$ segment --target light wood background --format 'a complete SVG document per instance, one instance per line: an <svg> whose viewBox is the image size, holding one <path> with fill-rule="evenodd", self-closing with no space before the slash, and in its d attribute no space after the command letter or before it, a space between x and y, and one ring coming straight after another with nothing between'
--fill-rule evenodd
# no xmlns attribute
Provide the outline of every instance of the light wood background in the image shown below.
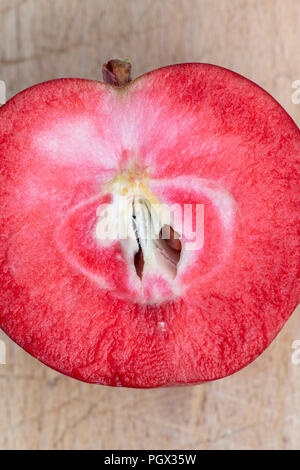
<svg viewBox="0 0 300 470"><path fill-rule="evenodd" d="M21 350L2 334L7 347L7 364L0 366L0 447L4 449L138 449L174 448L225 449L300 449L300 367L291 363L292 342L300 337L300 318L298 310L268 350L250 366L233 376L220 381L199 386L169 389L147 390L114 389L84 384L63 376L47 368ZM259 83L279 100L300 125L300 105L291 104L292 82L300 77L300 0L28 0L0 0L0 79L5 80L9 96L35 83L57 77L74 76L98 79L101 64L110 57L130 57L134 65L133 74L138 75L154 68L175 62L196 61L215 63L235 70Z"/></svg>

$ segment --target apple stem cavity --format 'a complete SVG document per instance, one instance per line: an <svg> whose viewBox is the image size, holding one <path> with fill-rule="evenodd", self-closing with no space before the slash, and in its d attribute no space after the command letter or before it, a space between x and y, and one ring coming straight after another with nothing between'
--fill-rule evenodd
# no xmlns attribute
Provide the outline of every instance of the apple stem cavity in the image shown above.
<svg viewBox="0 0 300 470"><path fill-rule="evenodd" d="M117 87L123 87L131 81L131 62L127 59L112 59L105 63L102 67L102 71L103 81L108 84Z"/></svg>

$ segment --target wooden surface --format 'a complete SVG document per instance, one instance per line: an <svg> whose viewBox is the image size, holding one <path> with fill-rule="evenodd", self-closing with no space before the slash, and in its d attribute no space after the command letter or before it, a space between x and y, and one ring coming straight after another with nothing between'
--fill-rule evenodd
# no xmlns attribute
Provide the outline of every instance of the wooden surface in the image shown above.
<svg viewBox="0 0 300 470"><path fill-rule="evenodd" d="M186 448L225 449L300 448L300 367L291 363L292 342L300 337L300 318L298 310L268 350L251 365L238 374L220 381L193 387L144 391L108 388L83 384L63 376L45 367L21 350L2 334L0 338L7 344L7 364L0 367L0 448L7 449L81 448L86 449ZM98 78L101 63L113 56L131 58L134 64L134 75L174 62L199 61L214 63L231 68L254 80L275 96L300 125L300 105L291 104L292 81L300 78L300 4L299 0L117 0L0 0L0 78L6 82L9 96L35 83L56 77L71 76Z"/></svg>

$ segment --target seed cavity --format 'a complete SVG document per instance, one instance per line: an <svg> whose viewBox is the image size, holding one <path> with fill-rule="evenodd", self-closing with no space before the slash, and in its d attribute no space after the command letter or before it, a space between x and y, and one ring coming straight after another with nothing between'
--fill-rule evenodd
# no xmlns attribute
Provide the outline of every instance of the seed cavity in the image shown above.
<svg viewBox="0 0 300 470"><path fill-rule="evenodd" d="M137 276L142 280L145 264L149 261L157 266L158 270L166 274L174 279L177 273L177 267L181 257L182 245L180 240L180 236L170 225L164 224L157 234L157 220L155 220L148 201L144 199L139 198L133 201L132 221L137 243L138 249L134 256L134 264Z"/></svg>
<svg viewBox="0 0 300 470"><path fill-rule="evenodd" d="M182 246L180 239L179 240L180 235L170 226L164 225L160 231L159 236L158 247L164 255L170 260L177 270L177 266L179 262L181 254Z"/></svg>
<svg viewBox="0 0 300 470"><path fill-rule="evenodd" d="M139 239L139 237L136 224L136 217L133 209L133 226L138 246L138 251L135 253L134 258L134 264L137 276L141 279L142 279L143 272L144 266L144 258L142 248Z"/></svg>
<svg viewBox="0 0 300 470"><path fill-rule="evenodd" d="M148 178L136 170L129 168L128 170L116 176L104 186L107 192L112 194L112 202L106 207L98 208L97 212L98 218L95 231L96 238L102 246L108 246L118 240L125 254L127 261L133 265L137 278L142 281L147 274L151 276L156 274L161 275L169 282L176 277L182 251L182 244L180 240L180 235L174 228L173 214L167 204L162 204L148 186Z"/></svg>

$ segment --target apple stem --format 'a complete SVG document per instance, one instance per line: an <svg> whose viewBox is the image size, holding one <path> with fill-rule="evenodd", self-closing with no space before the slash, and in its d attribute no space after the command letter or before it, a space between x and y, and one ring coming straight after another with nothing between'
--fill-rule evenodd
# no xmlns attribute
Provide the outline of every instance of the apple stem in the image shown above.
<svg viewBox="0 0 300 470"><path fill-rule="evenodd" d="M102 66L102 70L103 80L106 83L117 87L121 87L127 85L131 80L131 64L129 60L125 59L126 60L118 59L111 59L106 63Z"/></svg>

